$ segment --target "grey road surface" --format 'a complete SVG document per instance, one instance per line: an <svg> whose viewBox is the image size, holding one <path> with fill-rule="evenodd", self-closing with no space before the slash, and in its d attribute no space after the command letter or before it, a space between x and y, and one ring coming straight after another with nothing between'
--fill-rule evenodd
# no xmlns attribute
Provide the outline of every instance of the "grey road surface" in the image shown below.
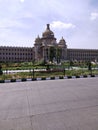
<svg viewBox="0 0 98 130"><path fill-rule="evenodd" d="M54 80L40 81L18 82L16 83L8 83L0 84L0 130L98 130L98 78L96 77L97 78L71 79Z"/></svg>

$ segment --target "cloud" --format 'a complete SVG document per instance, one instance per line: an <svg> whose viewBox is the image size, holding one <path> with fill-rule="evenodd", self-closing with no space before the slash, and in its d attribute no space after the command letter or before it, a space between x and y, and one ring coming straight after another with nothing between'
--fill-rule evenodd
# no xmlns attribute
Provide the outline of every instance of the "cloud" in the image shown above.
<svg viewBox="0 0 98 130"><path fill-rule="evenodd" d="M59 21L53 21L51 24L51 26L52 28L63 29L75 28L75 25L71 23L66 23Z"/></svg>
<svg viewBox="0 0 98 130"><path fill-rule="evenodd" d="M23 3L24 1L25 0L21 0L19 1Z"/></svg>
<svg viewBox="0 0 98 130"><path fill-rule="evenodd" d="M4 29L9 30L14 29L14 32L16 28L21 29L25 29L29 27L29 24L28 26L24 23L21 22L16 19L5 19L7 18L3 19L4 20L0 21L0 29Z"/></svg>
<svg viewBox="0 0 98 130"><path fill-rule="evenodd" d="M98 12L92 12L90 16L91 21L92 20L96 20L98 17Z"/></svg>
<svg viewBox="0 0 98 130"><path fill-rule="evenodd" d="M24 46L28 44L28 46L32 46L36 36L42 33L46 27L46 23L50 23L51 28L54 32L57 39L61 37L62 34L68 43L68 46L73 47L85 47L98 48L98 24L97 20L98 16L98 0L85 0L87 1L81 0L35 0L37 1L31 0L0 0L0 45L12 45L15 43L22 45L22 40L24 45ZM28 43L29 39L32 43ZM37 2L37 7L35 6L36 4ZM11 42L9 44L8 40L9 41ZM93 21L95 22L90 22Z"/></svg>

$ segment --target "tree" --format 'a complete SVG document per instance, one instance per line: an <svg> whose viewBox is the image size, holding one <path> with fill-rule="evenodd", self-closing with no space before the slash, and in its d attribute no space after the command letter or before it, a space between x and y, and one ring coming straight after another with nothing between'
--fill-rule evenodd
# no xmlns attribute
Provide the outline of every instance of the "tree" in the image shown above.
<svg viewBox="0 0 98 130"><path fill-rule="evenodd" d="M91 71L92 69L92 65L90 61L88 63L88 70Z"/></svg>
<svg viewBox="0 0 98 130"><path fill-rule="evenodd" d="M57 48L56 56L57 60L57 63L60 63L62 55L62 49L61 48Z"/></svg>
<svg viewBox="0 0 98 130"><path fill-rule="evenodd" d="M56 58L56 49L54 47L50 47L50 53L49 58L52 63L53 61L53 59Z"/></svg>

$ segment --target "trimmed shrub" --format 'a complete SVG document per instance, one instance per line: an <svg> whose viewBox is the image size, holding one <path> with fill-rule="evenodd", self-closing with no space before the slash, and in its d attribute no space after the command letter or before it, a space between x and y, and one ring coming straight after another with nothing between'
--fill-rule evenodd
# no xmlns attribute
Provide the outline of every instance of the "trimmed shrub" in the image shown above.
<svg viewBox="0 0 98 130"><path fill-rule="evenodd" d="M71 76L67 76L68 79L71 79L73 77Z"/></svg>
<svg viewBox="0 0 98 130"><path fill-rule="evenodd" d="M59 79L64 79L64 77L63 76L59 76Z"/></svg>
<svg viewBox="0 0 98 130"><path fill-rule="evenodd" d="M26 78L22 78L21 80L22 82L27 81Z"/></svg>
<svg viewBox="0 0 98 130"><path fill-rule="evenodd" d="M16 82L16 79L12 79L9 81L13 82Z"/></svg>
<svg viewBox="0 0 98 130"><path fill-rule="evenodd" d="M4 80L0 80L0 83L4 83L5 81Z"/></svg>
<svg viewBox="0 0 98 130"><path fill-rule="evenodd" d="M91 77L95 77L96 76L92 74Z"/></svg>
<svg viewBox="0 0 98 130"><path fill-rule="evenodd" d="M52 80L53 80L56 78L54 77L49 78Z"/></svg>
<svg viewBox="0 0 98 130"><path fill-rule="evenodd" d="M32 78L32 81L36 81L37 79L36 78Z"/></svg>
<svg viewBox="0 0 98 130"><path fill-rule="evenodd" d="M87 78L87 75L83 75L84 78Z"/></svg>
<svg viewBox="0 0 98 130"><path fill-rule="evenodd" d="M46 80L46 77L42 77L41 80Z"/></svg>
<svg viewBox="0 0 98 130"><path fill-rule="evenodd" d="M77 75L76 78L80 78L81 77Z"/></svg>

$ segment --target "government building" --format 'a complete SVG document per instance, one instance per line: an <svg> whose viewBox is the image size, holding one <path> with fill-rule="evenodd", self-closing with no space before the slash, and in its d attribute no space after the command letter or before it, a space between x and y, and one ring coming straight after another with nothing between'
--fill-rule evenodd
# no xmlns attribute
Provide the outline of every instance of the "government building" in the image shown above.
<svg viewBox="0 0 98 130"><path fill-rule="evenodd" d="M98 61L98 49L78 49L67 48L67 45L65 39L62 37L60 41L57 44L57 39L56 39L54 34L52 30L51 32L50 26L51 25L47 24L46 29L42 34L42 37L39 37L39 36L35 39L34 46L35 47L16 47L4 46L0 46L0 62L31 62L35 60L35 61L39 61L52 62L59 63L67 60L88 61Z"/></svg>

